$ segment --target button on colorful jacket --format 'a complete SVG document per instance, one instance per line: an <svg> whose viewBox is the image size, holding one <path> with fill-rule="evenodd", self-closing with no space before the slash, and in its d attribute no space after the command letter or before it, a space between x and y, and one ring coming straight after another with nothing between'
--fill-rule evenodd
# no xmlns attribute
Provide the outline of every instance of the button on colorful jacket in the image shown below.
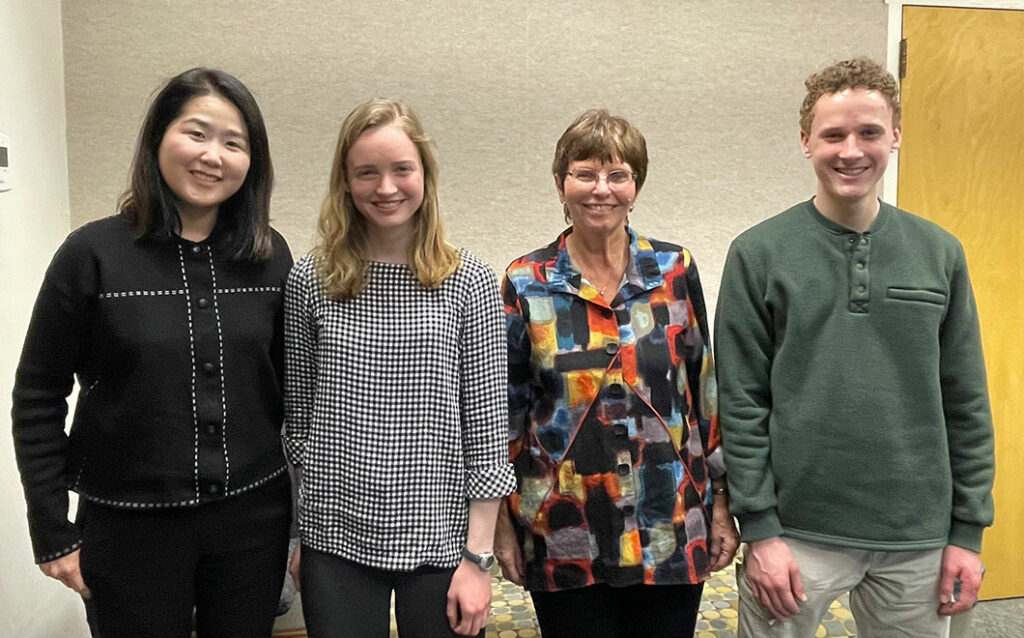
<svg viewBox="0 0 1024 638"><path fill-rule="evenodd" d="M517 473L517 489L508 500L525 554L527 589L552 592L602 583L613 585L698 583L707 577L710 509L705 507L709 479L724 474L716 412L716 382L703 294L696 266L689 252L680 246L643 237L630 228L630 258L621 286L610 305L571 263L565 243L570 227L551 244L515 260L506 270L503 287L509 348L510 457Z"/></svg>

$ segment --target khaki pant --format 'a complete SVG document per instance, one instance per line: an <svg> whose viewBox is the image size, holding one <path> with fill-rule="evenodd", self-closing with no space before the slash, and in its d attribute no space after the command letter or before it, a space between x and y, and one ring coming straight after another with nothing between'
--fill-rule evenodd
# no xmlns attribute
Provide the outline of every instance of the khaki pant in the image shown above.
<svg viewBox="0 0 1024 638"><path fill-rule="evenodd" d="M860 638L947 638L949 630L949 619L938 615L938 584L942 550L887 552L853 549L784 538L797 564L808 601L799 603L800 611L796 616L782 621L777 619L754 598L741 564L737 566L737 583L739 591L738 638L813 638L830 604L843 593L850 592L850 605Z"/></svg>

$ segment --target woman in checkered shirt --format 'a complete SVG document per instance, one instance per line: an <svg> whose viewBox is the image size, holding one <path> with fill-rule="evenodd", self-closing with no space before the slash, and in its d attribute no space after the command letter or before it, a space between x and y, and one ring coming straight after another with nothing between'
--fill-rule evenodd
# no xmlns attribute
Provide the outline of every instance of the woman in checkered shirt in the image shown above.
<svg viewBox="0 0 1024 638"><path fill-rule="evenodd" d="M445 244L438 208L436 163L419 121L406 105L386 100L372 100L357 107L342 124L314 251L295 264L286 286L285 317L286 369L286 453L300 472L299 524L301 545L290 568L302 590L305 619L309 636L387 636L392 591L400 634L418 630L418 635L483 635L489 612L493 533L499 500L514 488L514 477L507 455L506 351L503 313L494 273L473 255Z"/></svg>

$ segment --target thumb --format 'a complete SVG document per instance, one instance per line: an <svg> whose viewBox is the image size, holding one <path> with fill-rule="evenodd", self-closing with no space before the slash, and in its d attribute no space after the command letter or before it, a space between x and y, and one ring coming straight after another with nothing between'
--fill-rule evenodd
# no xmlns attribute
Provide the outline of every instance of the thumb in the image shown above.
<svg viewBox="0 0 1024 638"><path fill-rule="evenodd" d="M796 598L803 602L808 600L801 580L799 569L795 563L790 566L790 579L792 592Z"/></svg>
<svg viewBox="0 0 1024 638"><path fill-rule="evenodd" d="M449 625L453 628L456 627L459 621L458 607L458 603L455 596L449 591L447 602L446 614L449 621Z"/></svg>
<svg viewBox="0 0 1024 638"><path fill-rule="evenodd" d="M301 591L300 564L301 566L301 545L297 544L295 549L289 561L287 570L293 582L296 591Z"/></svg>
<svg viewBox="0 0 1024 638"><path fill-rule="evenodd" d="M940 574L939 589L939 598L941 603L945 603L952 602L953 597L954 583L955 577L953 572L945 569L943 569Z"/></svg>

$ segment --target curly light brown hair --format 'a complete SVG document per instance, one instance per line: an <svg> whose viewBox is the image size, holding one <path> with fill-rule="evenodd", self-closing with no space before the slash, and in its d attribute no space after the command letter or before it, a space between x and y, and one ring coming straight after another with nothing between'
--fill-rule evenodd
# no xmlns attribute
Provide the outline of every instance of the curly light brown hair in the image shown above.
<svg viewBox="0 0 1024 638"><path fill-rule="evenodd" d="M898 81L881 65L865 56L837 62L810 76L805 82L807 93L801 106L799 119L802 132L809 136L814 115L812 110L821 96L837 93L846 89L858 88L876 91L885 98L892 112L892 123L894 128L899 125L901 113Z"/></svg>

